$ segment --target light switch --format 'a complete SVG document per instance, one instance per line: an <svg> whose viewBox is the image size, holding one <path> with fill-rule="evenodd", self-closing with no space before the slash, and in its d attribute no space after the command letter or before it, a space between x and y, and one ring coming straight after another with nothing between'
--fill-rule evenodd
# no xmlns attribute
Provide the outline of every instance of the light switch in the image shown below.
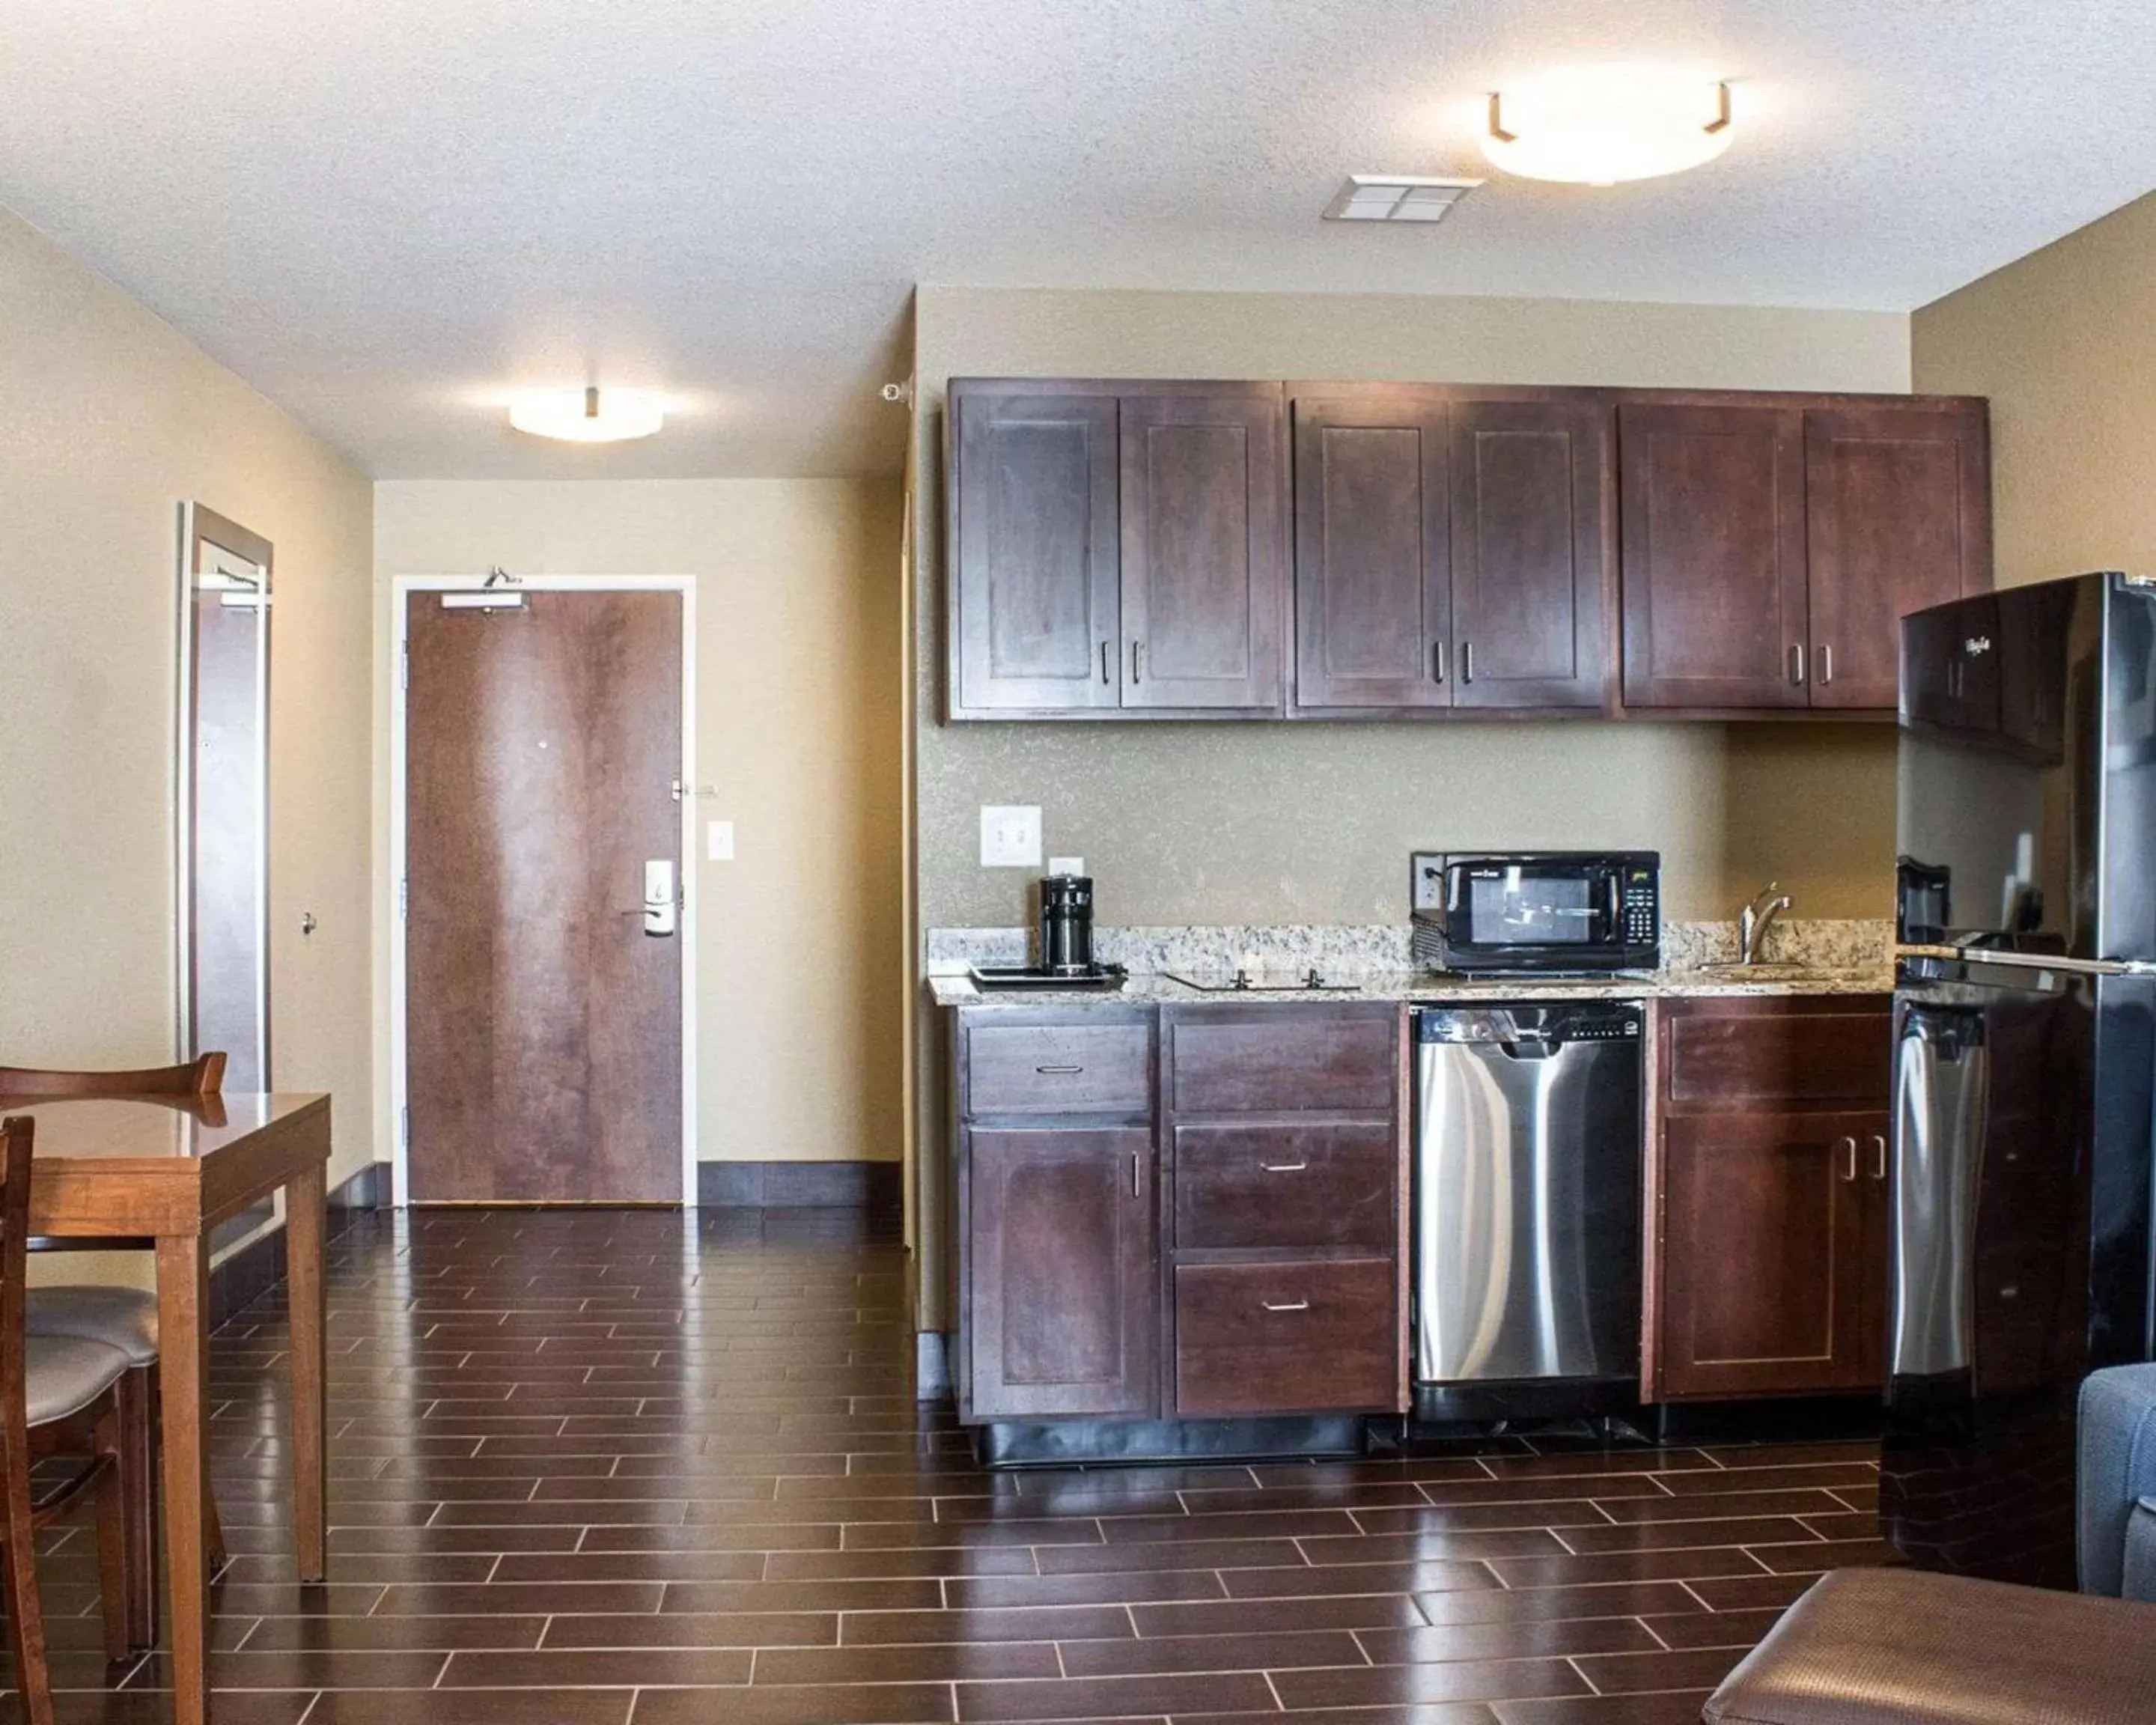
<svg viewBox="0 0 2156 1725"><path fill-rule="evenodd" d="M1042 855L1041 809L1037 806L983 805L981 811L980 855L982 867L1039 868Z"/></svg>
<svg viewBox="0 0 2156 1725"><path fill-rule="evenodd" d="M1086 872L1083 857L1068 856L1055 856L1049 860L1047 872L1051 875L1080 877L1084 875Z"/></svg>
<svg viewBox="0 0 2156 1725"><path fill-rule="evenodd" d="M723 820L711 820L707 823L707 860L713 862L733 860L735 856L734 823Z"/></svg>

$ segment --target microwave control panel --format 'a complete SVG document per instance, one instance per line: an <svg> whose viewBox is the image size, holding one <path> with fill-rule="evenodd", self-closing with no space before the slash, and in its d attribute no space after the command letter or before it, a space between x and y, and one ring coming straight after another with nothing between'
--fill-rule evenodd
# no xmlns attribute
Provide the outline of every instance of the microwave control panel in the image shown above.
<svg viewBox="0 0 2156 1725"><path fill-rule="evenodd" d="M1659 901L1657 870L1629 862L1623 870L1621 937L1630 945L1649 946L1659 943Z"/></svg>

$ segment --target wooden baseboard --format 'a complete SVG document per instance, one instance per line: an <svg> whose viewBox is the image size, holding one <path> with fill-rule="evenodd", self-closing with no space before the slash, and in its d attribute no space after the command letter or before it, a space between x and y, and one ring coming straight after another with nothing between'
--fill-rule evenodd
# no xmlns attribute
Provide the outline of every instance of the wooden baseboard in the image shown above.
<svg viewBox="0 0 2156 1725"><path fill-rule="evenodd" d="M698 1201L701 1207L726 1209L833 1208L860 1209L879 1214L897 1212L903 1203L901 1165L895 1162L830 1161L827 1162L706 1162L698 1165Z"/></svg>

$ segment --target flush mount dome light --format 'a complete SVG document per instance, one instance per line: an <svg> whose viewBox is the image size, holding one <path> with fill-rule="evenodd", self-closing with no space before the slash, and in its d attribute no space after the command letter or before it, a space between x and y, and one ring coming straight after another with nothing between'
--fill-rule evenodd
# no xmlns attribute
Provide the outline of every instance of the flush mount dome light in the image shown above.
<svg viewBox="0 0 2156 1725"><path fill-rule="evenodd" d="M1594 65L1556 69L1491 94L1481 149L1493 165L1508 172L1537 179L1603 185L1667 175L1703 165L1724 153L1732 138L1729 83L1681 70L1635 65Z"/></svg>
<svg viewBox="0 0 2156 1725"><path fill-rule="evenodd" d="M664 405L657 393L637 390L606 390L590 386L583 389L534 392L518 398L511 405L510 419L514 429L535 435L567 441L599 443L639 439L656 433L664 423Z"/></svg>

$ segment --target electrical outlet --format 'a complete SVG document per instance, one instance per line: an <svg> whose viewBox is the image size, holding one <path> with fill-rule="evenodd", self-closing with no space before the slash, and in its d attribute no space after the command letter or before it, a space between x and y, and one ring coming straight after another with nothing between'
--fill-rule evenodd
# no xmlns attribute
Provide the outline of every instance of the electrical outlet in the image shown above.
<svg viewBox="0 0 2156 1725"><path fill-rule="evenodd" d="M983 805L981 811L980 862L982 867L1039 868L1042 855L1041 809L1037 806L1009 805Z"/></svg>

